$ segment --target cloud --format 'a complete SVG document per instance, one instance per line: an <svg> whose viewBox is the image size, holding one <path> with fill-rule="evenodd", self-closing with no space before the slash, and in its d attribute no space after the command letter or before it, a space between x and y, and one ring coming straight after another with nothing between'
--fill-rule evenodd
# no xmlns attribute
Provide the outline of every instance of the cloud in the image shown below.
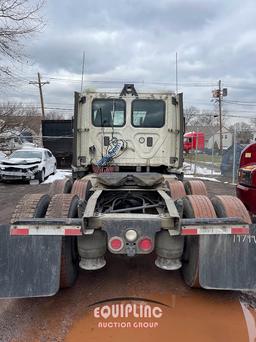
<svg viewBox="0 0 256 342"><path fill-rule="evenodd" d="M121 0L117 1L89 0L62 0L61 4L56 0L49 0L44 10L47 21L46 29L29 42L27 50L35 64L30 68L23 68L22 75L30 78L38 69L46 78L52 77L50 86L46 86L44 90L47 97L53 102L55 97L60 101L67 102L68 93L71 92L69 102L72 98L72 90L79 90L81 73L82 53L86 52L86 82L95 86L100 85L91 81L110 80L120 80L120 88L122 80L144 82L143 88L156 86L156 81L169 84L164 86L172 90L175 86L175 53L178 52L178 63L180 90L184 91L186 105L197 103L201 107L210 105L211 90L216 87L219 79L229 86L229 99L245 97L254 100L254 92L252 88L256 82L255 46L256 34L255 23L256 9L254 0L231 0L227 2L216 0L160 0L156 1L148 0ZM113 84L104 83L99 86L113 86ZM57 80L56 78L65 78L70 80ZM139 82L138 87L143 87Z"/></svg>

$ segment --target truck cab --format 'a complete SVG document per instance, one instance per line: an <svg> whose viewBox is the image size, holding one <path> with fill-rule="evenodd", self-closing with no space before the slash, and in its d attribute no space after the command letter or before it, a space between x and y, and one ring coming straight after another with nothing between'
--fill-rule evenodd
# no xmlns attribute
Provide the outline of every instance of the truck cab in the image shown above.
<svg viewBox="0 0 256 342"><path fill-rule="evenodd" d="M133 85L127 83L120 93L105 93L90 91L75 94L74 139L74 156L72 165L74 178L80 178L85 175L98 170L102 171L104 167L110 167L111 171L122 172L130 171L137 172L159 172L163 174L170 173L182 174L181 170L183 159L183 104L182 94L176 95L170 92L154 93L137 93ZM115 153L111 155L107 162L101 159L114 149Z"/></svg>
<svg viewBox="0 0 256 342"><path fill-rule="evenodd" d="M237 197L242 201L250 213L254 216L256 215L256 143L253 143L244 148L241 154L240 161L238 176L238 184L236 189L237 193Z"/></svg>
<svg viewBox="0 0 256 342"><path fill-rule="evenodd" d="M204 133L202 132L189 132L184 134L184 150L187 154L188 153L191 151L199 150L202 151L204 150L205 140Z"/></svg>

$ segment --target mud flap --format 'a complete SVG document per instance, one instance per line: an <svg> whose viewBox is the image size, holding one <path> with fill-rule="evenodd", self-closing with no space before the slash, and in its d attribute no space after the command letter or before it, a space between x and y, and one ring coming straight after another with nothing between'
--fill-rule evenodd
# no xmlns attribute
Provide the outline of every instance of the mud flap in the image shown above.
<svg viewBox="0 0 256 342"><path fill-rule="evenodd" d="M61 255L61 236L9 236L10 225L0 225L0 298L4 298L11 297L16 298L49 296L53 295L59 290Z"/></svg>
<svg viewBox="0 0 256 342"><path fill-rule="evenodd" d="M209 289L240 290L256 290L256 227L251 228L250 235L242 235L202 236L200 237L199 262L199 281L202 288Z"/></svg>

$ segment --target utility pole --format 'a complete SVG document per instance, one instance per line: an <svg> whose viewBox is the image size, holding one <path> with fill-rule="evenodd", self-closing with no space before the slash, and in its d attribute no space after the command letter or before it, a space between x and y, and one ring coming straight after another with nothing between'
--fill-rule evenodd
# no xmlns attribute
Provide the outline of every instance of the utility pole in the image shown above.
<svg viewBox="0 0 256 342"><path fill-rule="evenodd" d="M39 92L40 96L41 108L43 120L45 118L44 103L43 97L42 86L46 85L44 84L48 84L51 82L47 81L43 82L41 80L41 76L39 72L37 73L38 79L38 81L30 81L29 84L36 85L39 87Z"/></svg>
<svg viewBox="0 0 256 342"><path fill-rule="evenodd" d="M222 156L223 149L223 145L222 124L222 101L224 96L227 96L227 88L221 88L221 80L219 80L218 85L218 89L213 90L212 93L213 98L216 98L216 103L218 100L219 110L219 122L220 140L220 150Z"/></svg>
<svg viewBox="0 0 256 342"><path fill-rule="evenodd" d="M221 104L222 99L221 84L221 80L219 80L218 98L219 104L219 117L220 133L220 151L222 156L223 150L223 143L222 126L222 102Z"/></svg>

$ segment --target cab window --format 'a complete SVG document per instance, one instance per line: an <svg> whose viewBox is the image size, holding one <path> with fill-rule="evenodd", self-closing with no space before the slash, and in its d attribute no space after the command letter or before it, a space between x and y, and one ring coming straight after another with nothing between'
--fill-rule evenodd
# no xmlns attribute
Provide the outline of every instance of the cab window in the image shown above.
<svg viewBox="0 0 256 342"><path fill-rule="evenodd" d="M132 125L136 127L142 127L159 128L164 126L165 122L165 102L162 100L134 100L132 103Z"/></svg>
<svg viewBox="0 0 256 342"><path fill-rule="evenodd" d="M125 101L120 99L94 99L92 105L92 122L94 126L99 127L121 127L125 125Z"/></svg>

